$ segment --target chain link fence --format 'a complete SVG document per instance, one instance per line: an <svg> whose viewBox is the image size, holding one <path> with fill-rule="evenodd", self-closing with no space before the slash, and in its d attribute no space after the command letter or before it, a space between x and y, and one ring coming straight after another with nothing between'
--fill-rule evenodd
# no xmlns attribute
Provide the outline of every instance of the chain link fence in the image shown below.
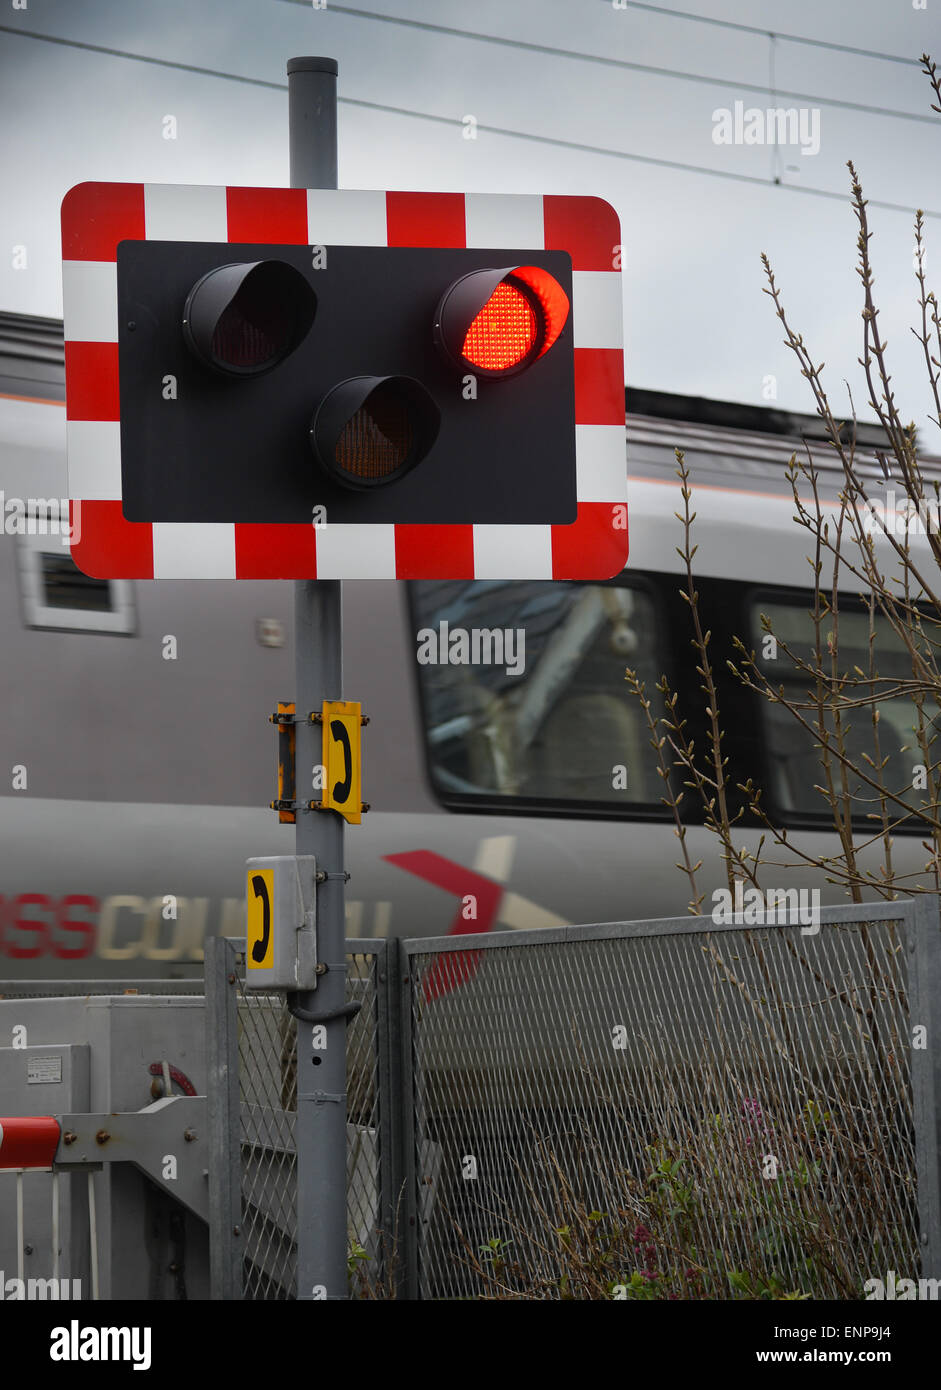
<svg viewBox="0 0 941 1390"><path fill-rule="evenodd" d="M229 1170L216 1184L218 1199L213 1213L216 1253L213 1284L218 1296L260 1300L288 1300L296 1298L297 1255L296 1198L297 1022L287 1007L283 992L259 993L245 989L244 942L222 939L207 945L206 994L210 1048L211 1114L217 1150L227 1154ZM384 1038L387 1020L379 1011L380 966L385 954L385 942L349 942L347 957L347 999L361 1005L347 1029L347 1202L352 1294L363 1297L382 1296L393 1277L391 1248L382 1219L380 1063L388 1053Z"/></svg>
<svg viewBox="0 0 941 1390"><path fill-rule="evenodd" d="M422 1298L696 1298L765 1297L862 1298L867 1279L940 1273L937 1143L928 1013L941 987L937 903L919 902L826 911L815 935L790 926L720 927L705 918L491 936L468 948L452 939L406 942L411 1038L415 1240L413 1293Z"/></svg>

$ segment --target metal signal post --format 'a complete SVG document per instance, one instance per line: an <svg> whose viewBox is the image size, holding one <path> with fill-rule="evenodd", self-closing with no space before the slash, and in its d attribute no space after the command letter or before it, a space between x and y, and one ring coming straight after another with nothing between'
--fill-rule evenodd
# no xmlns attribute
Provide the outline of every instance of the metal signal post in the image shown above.
<svg viewBox="0 0 941 1390"><path fill-rule="evenodd" d="M297 994L297 1293L299 1299L347 1299L346 1106L346 978L344 866L344 819L331 811L298 810L296 818L296 855L315 856L320 873L328 875L317 886L318 955L326 971L319 976L317 990ZM322 727L302 717L320 709L324 701L342 698L342 612L340 580L315 580L295 583L295 672L297 801L316 799L312 773L322 762ZM289 101L290 179L292 187L337 189L337 63L329 58L293 57L287 64Z"/></svg>

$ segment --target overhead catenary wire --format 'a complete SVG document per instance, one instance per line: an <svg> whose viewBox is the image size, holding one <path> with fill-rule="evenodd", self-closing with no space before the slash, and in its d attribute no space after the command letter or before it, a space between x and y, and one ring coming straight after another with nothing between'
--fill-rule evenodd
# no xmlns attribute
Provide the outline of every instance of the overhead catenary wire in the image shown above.
<svg viewBox="0 0 941 1390"><path fill-rule="evenodd" d="M528 51L539 55L597 65L709 86L732 87L739 91L770 96L770 88L764 84L732 80L578 50L560 48L527 40L517 39L340 5L332 4L330 10L333 15L376 21L459 39ZM805 93L780 89L776 96L875 115L930 124L937 124L935 116L919 112L908 112L851 101L824 94ZM753 30L765 38L786 39L791 37L761 30ZM279 0L280 3L309 6L308 0ZM905 60L917 66L918 60Z"/></svg>
<svg viewBox="0 0 941 1390"><path fill-rule="evenodd" d="M870 50L838 42L811 38L806 36L769 31L758 26L749 25L736 21L671 9L642 0L619 0L619 7L625 9L635 9L654 13L658 15L728 29L761 37L773 37L779 40L894 63L918 66L918 60L899 55ZM611 6L611 0L602 0L606 5Z"/></svg>
<svg viewBox="0 0 941 1390"><path fill-rule="evenodd" d="M772 36L769 43L768 59L769 73L769 90L772 102L772 106L776 105L775 44L775 40ZM777 138L777 133L775 129L775 137L771 145L771 174L773 181L778 182L781 176L781 164L780 149Z"/></svg>
<svg viewBox="0 0 941 1390"><path fill-rule="evenodd" d="M219 70L100 45L23 29L15 25L0 24L0 32L10 33L20 37L99 54L236 82L276 90L287 91L287 83L270 81L226 72Z"/></svg>
<svg viewBox="0 0 941 1390"><path fill-rule="evenodd" d="M576 151L637 162L656 167L726 179L768 188L776 187L788 192L815 196L843 202L848 197L845 193L829 190L776 182L767 177L711 168L699 165L584 143L543 136L518 130L493 126L478 121L475 129L486 133L551 145ZM419 112L391 105L352 98L341 98L344 104L405 116L410 116L451 126L455 125L454 118ZM866 198L867 205L912 215L915 210L907 205ZM924 217L941 218L941 211L922 209Z"/></svg>
<svg viewBox="0 0 941 1390"><path fill-rule="evenodd" d="M818 197L844 202L847 195L842 192L780 182L761 176L748 174L576 141L478 122L476 130L504 137L667 169L769 188L775 187L789 193ZM0 24L0 30L20 37L208 77L286 92L287 84L187 63L22 29L14 25ZM349 97L339 97L339 104L367 109L454 127L456 118L390 104ZM869 206L912 216L914 210L911 206L885 200L867 199ZM935 219L941 218L941 211L922 208L923 216Z"/></svg>

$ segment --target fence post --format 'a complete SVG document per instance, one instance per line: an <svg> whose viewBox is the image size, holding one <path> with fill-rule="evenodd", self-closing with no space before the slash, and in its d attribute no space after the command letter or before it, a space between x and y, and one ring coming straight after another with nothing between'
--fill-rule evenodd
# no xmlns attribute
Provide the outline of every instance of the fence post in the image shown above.
<svg viewBox="0 0 941 1390"><path fill-rule="evenodd" d="M396 942L397 950L394 972L390 967L390 993L394 994L398 1011L399 1043L397 1050L400 1072L400 1113L403 1197L400 1206L401 1245L404 1253L403 1290L405 1299L416 1300L420 1297L420 1268L419 1223L417 1183L417 1141L415 1113L412 959L405 941Z"/></svg>
<svg viewBox="0 0 941 1390"><path fill-rule="evenodd" d="M210 1147L209 1195L210 1272L210 1297L215 1300L238 1300L242 1298L241 1126L238 1040L236 942L226 938L209 937L205 949L205 1000L208 1122Z"/></svg>
<svg viewBox="0 0 941 1390"><path fill-rule="evenodd" d="M375 954L377 1021L377 1081L379 1093L379 1185L380 1189L379 1216L382 1275L394 1289L396 1298L404 1296L405 1268L404 1171L404 1138L402 1120L401 1021L399 993L399 942L397 937L371 943Z"/></svg>
<svg viewBox="0 0 941 1390"><path fill-rule="evenodd" d="M926 1047L915 1048L911 1036L908 1041L912 1051L912 1078L922 1278L941 1278L941 1170L939 1166L939 1146L941 1142L941 1044L941 928L938 896L921 894L907 905L909 914L909 967L910 1028L920 1025L926 1029Z"/></svg>

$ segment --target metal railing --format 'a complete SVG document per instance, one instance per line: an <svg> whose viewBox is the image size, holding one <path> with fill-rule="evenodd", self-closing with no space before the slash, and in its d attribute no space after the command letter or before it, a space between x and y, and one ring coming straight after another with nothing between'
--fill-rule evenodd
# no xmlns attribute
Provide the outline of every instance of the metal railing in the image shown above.
<svg viewBox="0 0 941 1390"><path fill-rule="evenodd" d="M173 996L177 995L200 996L204 993L203 976L199 975L189 978L145 978L129 980L121 978L75 979L58 978L10 980L0 981L0 1000L20 999L73 998L77 997L138 995L147 996Z"/></svg>
<svg viewBox="0 0 941 1390"><path fill-rule="evenodd" d="M72 1206L73 1186L79 1177L53 1166L61 1135L60 1125L53 1116L4 1116L0 1121L0 1183L15 1181L15 1247L16 1273L14 1281L6 1281L4 1296L18 1300L82 1298L81 1279L73 1273L63 1277L61 1272L63 1247L66 1243L61 1217L64 1209ZM28 1174L33 1184L39 1183L37 1206L41 1206L44 1193L49 1195L48 1239L43 1236L43 1243L48 1249L50 1275L38 1277L27 1270L27 1255L34 1253L34 1245L27 1242L26 1233L24 1181ZM98 1239L93 1174L102 1165L91 1163L85 1176L90 1248L91 1296L94 1301L99 1297L98 1268ZM74 1259L76 1253L73 1241L67 1253ZM36 1239L35 1232L31 1230L32 1241Z"/></svg>

